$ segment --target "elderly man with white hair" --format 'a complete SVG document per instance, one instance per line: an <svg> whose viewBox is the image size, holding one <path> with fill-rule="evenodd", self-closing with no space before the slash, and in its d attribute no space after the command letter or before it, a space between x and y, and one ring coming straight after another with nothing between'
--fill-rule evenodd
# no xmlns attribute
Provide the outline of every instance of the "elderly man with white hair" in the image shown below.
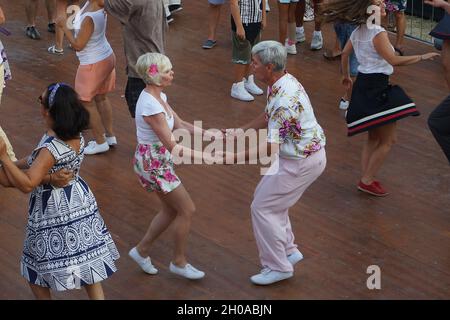
<svg viewBox="0 0 450 320"><path fill-rule="evenodd" d="M253 73L257 79L268 85L268 94L265 112L243 127L244 131L251 128L256 129L268 128L267 143L271 153L278 152L278 157L269 170L270 174L265 175L257 186L251 206L252 223L261 262L263 268L260 273L251 277L251 282L258 285L268 285L292 277L295 264L303 259L303 255L297 248L289 217L288 211L300 198L305 191L322 173L326 167L325 136L323 131L316 119L309 98L303 87L294 76L286 72L286 66L287 54L286 49L281 43L274 41L263 41L254 46L252 50L252 61ZM247 160L254 154L256 150L247 150L240 154L234 154L234 160L245 158Z"/></svg>

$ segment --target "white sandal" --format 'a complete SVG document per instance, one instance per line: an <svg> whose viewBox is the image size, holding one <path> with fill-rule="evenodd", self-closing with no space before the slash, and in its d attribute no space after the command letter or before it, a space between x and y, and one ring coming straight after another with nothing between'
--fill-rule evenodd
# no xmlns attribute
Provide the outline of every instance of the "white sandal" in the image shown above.
<svg viewBox="0 0 450 320"><path fill-rule="evenodd" d="M48 50L49 53L60 55L63 55L64 51L63 49L56 49L55 45L54 45L48 48Z"/></svg>

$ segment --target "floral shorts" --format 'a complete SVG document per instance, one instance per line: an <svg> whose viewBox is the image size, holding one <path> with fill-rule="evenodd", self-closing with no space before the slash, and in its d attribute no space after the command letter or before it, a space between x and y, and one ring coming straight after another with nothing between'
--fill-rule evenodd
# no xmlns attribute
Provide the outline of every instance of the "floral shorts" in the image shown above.
<svg viewBox="0 0 450 320"><path fill-rule="evenodd" d="M407 0L387 0L386 3L386 10L389 11L393 12L400 11L405 11L407 4Z"/></svg>
<svg viewBox="0 0 450 320"><path fill-rule="evenodd" d="M174 171L174 166L170 152L160 143L156 143L151 145L143 144L138 144L136 149L135 156L133 160L134 170L137 175L142 186L148 191L154 191L161 192L165 194L170 192L177 188L182 183Z"/></svg>

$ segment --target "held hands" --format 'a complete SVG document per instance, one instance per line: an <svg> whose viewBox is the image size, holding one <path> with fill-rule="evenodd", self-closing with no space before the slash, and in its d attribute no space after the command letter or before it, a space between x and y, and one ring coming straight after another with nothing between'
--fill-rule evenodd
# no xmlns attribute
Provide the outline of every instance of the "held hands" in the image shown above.
<svg viewBox="0 0 450 320"><path fill-rule="evenodd" d="M55 187L60 188L62 188L69 184L72 179L73 181L74 176L73 172L66 169L62 169L50 175L50 181L49 183Z"/></svg>

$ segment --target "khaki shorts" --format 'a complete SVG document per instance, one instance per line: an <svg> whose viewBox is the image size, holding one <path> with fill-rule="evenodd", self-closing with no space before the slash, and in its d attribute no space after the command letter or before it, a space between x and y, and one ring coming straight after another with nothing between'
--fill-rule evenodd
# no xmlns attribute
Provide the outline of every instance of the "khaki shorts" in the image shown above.
<svg viewBox="0 0 450 320"><path fill-rule="evenodd" d="M251 51L253 46L260 42L261 36L260 32L253 43L246 39L243 40L238 38L236 32L232 31L232 62L236 64L251 64Z"/></svg>

